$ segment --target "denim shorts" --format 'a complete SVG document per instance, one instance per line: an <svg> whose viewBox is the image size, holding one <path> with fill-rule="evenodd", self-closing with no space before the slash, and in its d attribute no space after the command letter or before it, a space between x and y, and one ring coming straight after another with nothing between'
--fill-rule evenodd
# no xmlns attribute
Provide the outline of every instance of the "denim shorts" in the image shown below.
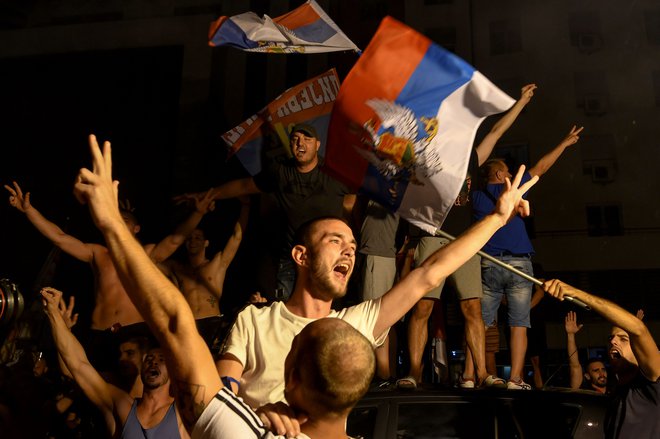
<svg viewBox="0 0 660 439"><path fill-rule="evenodd" d="M497 317L497 311L502 301L503 296L506 296L507 303L508 325L515 327L530 327L530 304L533 288L533 283L502 267L482 257L481 265L482 273L483 296L481 302L483 319L487 327L495 324ZM533 275L532 263L530 257L506 256L500 256L496 258L529 275Z"/></svg>

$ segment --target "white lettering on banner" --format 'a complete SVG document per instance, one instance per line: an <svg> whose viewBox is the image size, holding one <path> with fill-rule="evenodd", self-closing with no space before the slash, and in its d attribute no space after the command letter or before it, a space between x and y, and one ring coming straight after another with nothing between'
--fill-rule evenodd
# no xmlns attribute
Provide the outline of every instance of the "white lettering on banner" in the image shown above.
<svg viewBox="0 0 660 439"><path fill-rule="evenodd" d="M297 94L292 96L282 105L278 107L276 113L278 118L280 118L311 108L315 105L320 105L329 102L334 101L339 89L339 84L336 76L328 76L317 79L317 87L314 83L310 83ZM320 90L317 89L320 85Z"/></svg>
<svg viewBox="0 0 660 439"><path fill-rule="evenodd" d="M286 116L290 114L289 110L286 107L286 105L282 105L284 106L279 107L277 111L277 116L280 118Z"/></svg>
<svg viewBox="0 0 660 439"><path fill-rule="evenodd" d="M245 129L240 125L234 128L227 133L223 136L224 140L231 146L232 145L245 133Z"/></svg>
<svg viewBox="0 0 660 439"><path fill-rule="evenodd" d="M252 116L244 122L247 126L251 126L254 122L255 121L257 120L258 116L257 114L256 114Z"/></svg>
<svg viewBox="0 0 660 439"><path fill-rule="evenodd" d="M313 103L310 99L308 94L307 89L303 89L300 95L300 104L303 110L304 109L308 109L312 107Z"/></svg>
<svg viewBox="0 0 660 439"><path fill-rule="evenodd" d="M309 84L307 88L308 88L310 94L313 100L316 105L321 105L323 102L323 96L321 95L316 95L315 92L314 88L314 84Z"/></svg>
<svg viewBox="0 0 660 439"><path fill-rule="evenodd" d="M321 86L324 97L324 102L329 102L334 101L336 96L334 92L334 87L332 87L331 81L329 81L327 77L319 78L318 82Z"/></svg>
<svg viewBox="0 0 660 439"><path fill-rule="evenodd" d="M291 113L296 113L301 111L302 109L298 101L298 96L294 95L294 96L290 97L288 101L287 100L287 105Z"/></svg>
<svg viewBox="0 0 660 439"><path fill-rule="evenodd" d="M329 78L329 79L332 84L334 85L335 89L335 95L337 95L340 87L340 85L337 77L333 75L327 77Z"/></svg>

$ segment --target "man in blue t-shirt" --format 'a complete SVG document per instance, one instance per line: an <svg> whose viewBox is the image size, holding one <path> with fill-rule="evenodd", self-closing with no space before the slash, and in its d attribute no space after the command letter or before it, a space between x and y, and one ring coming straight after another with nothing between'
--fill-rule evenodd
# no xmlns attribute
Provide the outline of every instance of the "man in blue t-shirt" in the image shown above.
<svg viewBox="0 0 660 439"><path fill-rule="evenodd" d="M483 296L481 303L483 319L487 327L496 324L497 312L504 295L508 303L508 321L511 332L511 374L506 388L516 390L530 390L531 386L522 380L524 361L527 345L527 330L530 326L529 314L533 283L484 258L481 260ZM531 257L534 251L522 218L516 216L506 225L497 231L484 247L482 251L508 264L529 275L533 275ZM475 219L479 220L491 212L499 195L506 189L506 180L512 177L507 164L501 159L490 159L482 166L487 184L482 190L474 191L472 199ZM544 156L524 174L522 181L526 182L535 176L541 176L547 172L566 149L577 142L583 127L573 126L569 133L557 146Z"/></svg>

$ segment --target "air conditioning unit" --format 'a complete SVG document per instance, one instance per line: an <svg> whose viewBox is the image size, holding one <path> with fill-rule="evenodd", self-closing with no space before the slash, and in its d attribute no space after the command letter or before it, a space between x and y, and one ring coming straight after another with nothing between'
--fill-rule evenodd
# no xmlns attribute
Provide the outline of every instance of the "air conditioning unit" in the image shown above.
<svg viewBox="0 0 660 439"><path fill-rule="evenodd" d="M591 176L592 182L602 184L609 183L614 181L616 176L616 165L614 160L603 160L601 161L596 161L591 164Z"/></svg>
<svg viewBox="0 0 660 439"><path fill-rule="evenodd" d="M596 52L602 48L603 40L601 36L596 33L582 32L578 34L577 45L580 52L588 54Z"/></svg>
<svg viewBox="0 0 660 439"><path fill-rule="evenodd" d="M601 116L607 113L608 107L608 99L606 95L602 94L586 94L584 97L583 108L586 116Z"/></svg>

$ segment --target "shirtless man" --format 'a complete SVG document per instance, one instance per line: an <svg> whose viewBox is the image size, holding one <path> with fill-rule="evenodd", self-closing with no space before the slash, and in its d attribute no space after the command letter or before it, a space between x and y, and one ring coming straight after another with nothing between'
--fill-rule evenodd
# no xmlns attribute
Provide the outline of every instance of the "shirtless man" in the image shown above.
<svg viewBox="0 0 660 439"><path fill-rule="evenodd" d="M141 398L133 398L126 392L115 386L104 381L100 374L89 363L84 350L67 326L60 312L61 292L53 288L44 288L41 292L45 310L51 325L53 337L58 351L73 377L87 398L101 411L111 437L120 437L128 439L142 439L146 437L179 438L189 438L174 403L174 398L170 394L170 380L161 348L150 349L145 357L141 374L144 388Z"/></svg>
<svg viewBox="0 0 660 439"><path fill-rule="evenodd" d="M23 194L19 184L13 181L13 187L4 186L10 193L9 202L11 206L24 213L30 222L47 238L65 252L79 260L90 264L95 275L96 295L95 306L93 310L91 328L95 330L104 330L137 323L144 320L128 297L118 277L106 247L99 244L85 243L66 233L58 226L47 219L31 204L29 192ZM212 208L213 202L208 195L196 201L196 209L185 222L178 226L177 230L157 244L144 244L144 249L153 261L157 263L165 260L180 246L199 223L204 214ZM136 218L131 212L121 211L124 221L134 236L139 232L140 226Z"/></svg>
<svg viewBox="0 0 660 439"><path fill-rule="evenodd" d="M31 203L29 191L24 194L17 182L13 182L13 187L4 186L10 193L9 202L11 206L24 213L27 218L44 236L65 252L79 260L90 264L95 278L95 304L91 317L91 331L84 341L94 365L100 370L107 370L111 368L116 350L115 338L112 333L121 328L144 321L129 298L118 277L107 248L101 244L85 243L66 233L58 226L44 217ZM195 211L181 224L173 234L166 237L160 243L144 245L145 251L155 263L164 261L180 246L199 223L206 212L213 209L214 205L209 193L203 197L195 199ZM121 216L134 237L141 229L136 218L130 211L122 211ZM129 327L124 332L133 331Z"/></svg>
<svg viewBox="0 0 660 439"><path fill-rule="evenodd" d="M209 242L206 238L203 230L195 229L188 237L185 244L189 263L184 264L172 259L159 264L159 268L176 284L185 297L192 310L197 324L198 330L210 348L216 336L221 322L221 314L219 304L223 291L223 286L226 273L229 266L237 252L247 223L249 211L249 198L241 197L241 209L232 234L229 238L223 250L216 253L210 261L206 256L206 252Z"/></svg>

